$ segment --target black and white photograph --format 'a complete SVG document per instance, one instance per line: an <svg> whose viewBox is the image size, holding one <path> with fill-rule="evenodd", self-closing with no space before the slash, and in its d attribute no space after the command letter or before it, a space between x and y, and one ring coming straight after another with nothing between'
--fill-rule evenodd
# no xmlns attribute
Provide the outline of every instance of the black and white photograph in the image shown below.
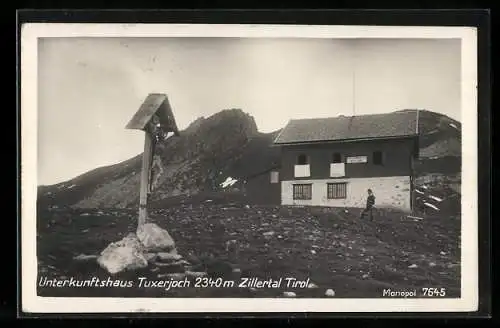
<svg viewBox="0 0 500 328"><path fill-rule="evenodd" d="M157 25L72 24L66 27L32 23L23 30L22 57L22 251L23 303L26 312L277 312L473 311L478 307L477 238L477 161L476 36L474 28L448 27L435 28L335 26Z"/></svg>

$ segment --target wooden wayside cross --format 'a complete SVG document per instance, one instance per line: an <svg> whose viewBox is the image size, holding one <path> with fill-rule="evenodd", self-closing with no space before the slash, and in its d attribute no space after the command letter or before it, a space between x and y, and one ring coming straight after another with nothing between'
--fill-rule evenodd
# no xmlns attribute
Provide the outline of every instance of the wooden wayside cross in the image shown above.
<svg viewBox="0 0 500 328"><path fill-rule="evenodd" d="M146 223L148 217L147 208L148 195L150 190L150 175L155 145L164 136L171 132L178 136L179 132L166 94L153 93L148 95L146 99L127 125L126 128L131 129L141 130L145 132L145 137L140 184L140 197L139 208L138 227Z"/></svg>

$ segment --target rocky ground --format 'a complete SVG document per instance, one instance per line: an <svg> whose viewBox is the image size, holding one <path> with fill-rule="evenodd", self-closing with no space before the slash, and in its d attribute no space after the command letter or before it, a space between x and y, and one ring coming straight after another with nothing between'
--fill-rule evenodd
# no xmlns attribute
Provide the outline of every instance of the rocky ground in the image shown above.
<svg viewBox="0 0 500 328"><path fill-rule="evenodd" d="M395 211L378 210L373 222L358 219L360 209L318 208L247 205L243 202L227 203L208 199L194 203L184 201L151 211L151 221L168 230L175 241L177 250L192 271L205 272L209 278L236 282L235 286L196 288L175 288L168 291L163 288L137 288L138 276L158 281L159 266L153 264L136 272L118 274L110 279L134 280L135 286L128 288L75 288L63 287L59 288L39 287L39 296L46 296L195 297L326 297L325 293L331 297L380 297L383 289L417 289L418 293L422 287L446 288L447 297L460 297L460 218L456 216L430 215L412 218ZM120 240L136 228L136 211L127 209L65 209L57 208L38 212L38 247L39 277L87 279L94 277L105 279L111 276L100 267L95 260L77 261L74 256L98 255L109 243ZM236 286L242 277L269 279L287 278L309 279L309 288L240 288Z"/></svg>

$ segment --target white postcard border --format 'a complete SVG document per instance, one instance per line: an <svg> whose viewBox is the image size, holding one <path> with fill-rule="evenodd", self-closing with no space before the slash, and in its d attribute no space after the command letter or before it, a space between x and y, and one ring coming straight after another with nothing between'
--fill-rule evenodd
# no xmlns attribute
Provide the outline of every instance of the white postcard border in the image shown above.
<svg viewBox="0 0 500 328"><path fill-rule="evenodd" d="M21 219L21 233L22 243L21 252L22 272L21 311L29 313L102 313L149 312L172 313L205 312L454 312L476 311L478 307L478 256L477 167L478 163L477 144L477 29L472 27L416 27L374 26L324 26L268 25L164 24L95 24L27 23L22 25L21 40ZM50 37L257 37L280 38L286 37L319 38L404 38L461 39L462 65L461 101L462 133L467 138L462 138L462 179L461 298L453 299L343 299L223 298L70 298L40 297L36 295L37 260L36 253L37 144L37 105L38 39Z"/></svg>

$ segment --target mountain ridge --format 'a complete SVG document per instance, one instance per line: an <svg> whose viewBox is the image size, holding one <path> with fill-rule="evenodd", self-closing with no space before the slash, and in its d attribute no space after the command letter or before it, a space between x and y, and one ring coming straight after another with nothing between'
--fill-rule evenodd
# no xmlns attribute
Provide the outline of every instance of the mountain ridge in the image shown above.
<svg viewBox="0 0 500 328"><path fill-rule="evenodd" d="M158 145L156 153L160 159L157 185L151 196L152 203L182 195L191 196L204 193L221 192L220 184L228 177L233 177L239 181L229 189L245 194L249 202L263 203L279 201L279 193L275 185L269 184L268 172L279 165L279 148L270 147L274 139L282 129L267 133L259 132L255 120L252 116L240 109L226 109L210 116L197 118L176 137L170 137L163 143ZM142 153L122 162L97 168L61 183L38 187L38 206L67 206L81 208L115 207L124 208L138 205L139 180ZM445 115L426 110L419 110L419 123L421 159L416 168L421 172L445 170L454 173L460 170L461 152L461 123ZM402 110L410 111L415 109Z"/></svg>

